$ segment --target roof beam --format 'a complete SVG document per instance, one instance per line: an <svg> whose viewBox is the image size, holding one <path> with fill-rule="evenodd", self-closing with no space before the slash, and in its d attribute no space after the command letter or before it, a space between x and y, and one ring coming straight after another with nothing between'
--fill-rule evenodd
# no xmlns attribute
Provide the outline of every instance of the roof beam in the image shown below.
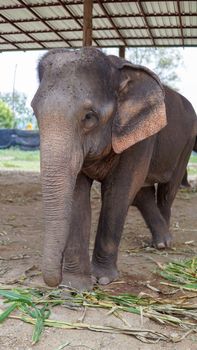
<svg viewBox="0 0 197 350"><path fill-rule="evenodd" d="M155 13L148 13L150 14L146 14L146 18L153 17L178 17L178 14L176 13L170 13L172 14L166 13L161 13L163 14ZM45 17L43 20L47 26L46 21L52 21L69 20L74 19L70 16L62 16L60 17ZM135 15L123 14L120 14L116 15L110 15L111 20L112 19L121 18L139 18L143 17L139 14ZM10 22L11 24L14 23L22 23L37 22L41 21L42 23L41 19L37 18L33 18L29 20L27 19L17 19ZM182 13L181 16L184 17L196 17L196 13ZM96 19L101 19L106 18L106 15L95 15L94 17L93 15L93 20ZM83 17L81 16L76 16L75 18L79 20L83 20ZM113 27L114 30L114 24L111 24ZM0 22L0 23L4 23L5 22Z"/></svg>
<svg viewBox="0 0 197 350"><path fill-rule="evenodd" d="M46 7L46 8L50 6L51 7L59 6L59 4L57 0L56 2L52 3L37 3L29 5L28 7L35 8L42 8ZM24 9L26 8L25 5L21 4L15 4L13 5L2 5L0 6L0 10L11 10Z"/></svg>
<svg viewBox="0 0 197 350"><path fill-rule="evenodd" d="M1 44L0 45L0 52L8 52L25 51L36 51L39 49L34 47L30 48L23 48L15 49L17 48L9 49L2 49ZM183 47L182 44L175 44L171 45L157 44L157 47L165 47L167 48L172 47L176 47L178 48ZM141 45L136 46L136 43L135 45L131 45L131 44L126 47L132 48L136 48L136 47L140 48L140 47L144 48L144 45L139 44ZM103 45L99 47L101 48L114 48L114 45L110 45L109 44L106 46ZM145 46L148 47L154 48L153 44L149 44ZM191 45L189 44L184 44L184 47L191 47ZM55 45L54 47L50 47L50 49L57 48ZM81 46L80 47L76 46L75 48L80 48ZM197 46L196 43L195 46ZM46 51L46 48L45 49Z"/></svg>
<svg viewBox="0 0 197 350"><path fill-rule="evenodd" d="M181 33L182 39L182 43L184 47L184 40L183 27L181 15L180 4L179 0L177 2L178 11L180 26Z"/></svg>
<svg viewBox="0 0 197 350"><path fill-rule="evenodd" d="M29 5L32 8L39 8L50 7L55 7L59 6L59 0L58 0L51 3L37 3ZM102 3L105 4L112 4L125 2L126 3L136 3L137 0L102 0ZM0 6L0 10L13 9L21 9L25 8L25 6L21 4L17 5L16 4L12 5L2 5ZM74 5L83 5L84 1L80 0L75 0L73 1L67 1L66 4L63 2L61 3L63 4L71 6ZM158 1L153 0L152 1L158 2L162 2L165 0L156 0ZM150 0L143 0L143 2L150 2ZM98 3L98 1L96 0L94 0L94 3ZM168 1L173 1L171 0L170 0Z"/></svg>
<svg viewBox="0 0 197 350"><path fill-rule="evenodd" d="M180 29L180 27L178 26L159 26L161 27L154 26L150 26L151 29ZM147 30L147 27L145 26L134 26L130 27L119 27L119 29L124 30L143 29ZM31 34L37 34L48 33L52 32L48 29L49 30L29 30L28 33ZM4 35L8 35L19 34L21 33L17 30L18 31L2 31L1 34ZM70 28L68 29L58 29L57 32L64 32L73 33L73 32ZM197 26L184 26L183 29L197 29ZM103 28L99 30L112 30L115 28L111 27L101 27ZM75 32L82 32L82 30L80 29L75 29ZM100 29L93 27L93 31L97 31ZM80 38L77 40L81 40L81 38Z"/></svg>
<svg viewBox="0 0 197 350"><path fill-rule="evenodd" d="M110 15L108 13L106 9L100 0L97 0L98 3L106 17L107 17L113 28L117 33L119 35L120 41L121 39L125 47L126 46L127 46L126 40L122 37L122 35L116 26Z"/></svg>
<svg viewBox="0 0 197 350"><path fill-rule="evenodd" d="M126 39L131 40L136 40L140 39L140 40L144 39L148 39L150 40L152 39L148 36L131 36L126 38ZM154 36L154 39L181 39L181 37L179 36ZM101 37L97 37L97 40L101 40L105 41L110 40L119 40L121 39L117 36L115 37L104 37L106 38ZM197 34L196 36L187 36L186 39L192 39L192 38L196 39L197 38ZM73 41L78 41L81 39L70 39L71 43ZM118 45L117 45L118 47L120 46ZM54 41L56 41L55 39Z"/></svg>
<svg viewBox="0 0 197 350"><path fill-rule="evenodd" d="M45 43L64 42L63 40L59 39L48 39L44 40L37 40L38 44ZM169 36L171 37L161 36L163 37L158 36L153 38L157 40L161 39L161 40L165 39L169 40L178 39L182 39L178 36ZM150 37L149 36L145 37L143 36L141 37L127 37L128 40L144 40L149 39L150 41ZM109 38L105 38L99 37L101 38L97 38L97 40L102 41L108 41L112 39L115 40L120 40L120 38L118 37ZM35 43L31 40L21 40L16 42L18 44L26 44ZM78 39L72 38L74 39L70 39L70 43L80 41L82 40ZM125 48L124 46L120 46L120 47L118 45L115 47L119 47L121 50L119 50L123 53ZM10 41L7 39L3 38L3 36L0 36L1 37L5 40L7 40L10 44L15 45L14 42ZM197 36L193 36L192 37L188 37L185 39L197 39ZM5 43L0 43L0 45L3 45L7 43ZM102 47L101 45L100 47ZM122 55L121 57L123 57ZM46 47L45 48L46 50Z"/></svg>

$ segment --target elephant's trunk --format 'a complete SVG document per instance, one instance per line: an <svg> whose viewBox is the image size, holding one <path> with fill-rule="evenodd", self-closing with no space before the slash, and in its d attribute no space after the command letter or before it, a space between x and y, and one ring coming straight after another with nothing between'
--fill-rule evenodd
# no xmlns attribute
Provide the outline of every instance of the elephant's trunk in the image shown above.
<svg viewBox="0 0 197 350"><path fill-rule="evenodd" d="M44 243L43 266L43 277L45 282L50 286L56 286L61 283L62 277L62 268L63 256L68 236L71 216L73 193L77 176L80 170L82 163L82 159L81 152L74 150L72 145L73 141L68 139L64 132L64 137L56 133L55 138L51 133L45 137L41 132L41 163L42 185L43 199L45 222L45 236Z"/></svg>

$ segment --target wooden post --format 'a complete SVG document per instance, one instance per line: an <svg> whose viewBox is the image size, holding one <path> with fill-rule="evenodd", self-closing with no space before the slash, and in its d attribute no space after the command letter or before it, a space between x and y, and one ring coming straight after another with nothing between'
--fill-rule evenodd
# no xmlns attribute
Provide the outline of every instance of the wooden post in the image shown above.
<svg viewBox="0 0 197 350"><path fill-rule="evenodd" d="M84 0L83 15L83 46L91 46L92 44L92 16L93 4L93 0Z"/></svg>
<svg viewBox="0 0 197 350"><path fill-rule="evenodd" d="M125 58L125 46L120 46L119 49L119 57L124 58Z"/></svg>

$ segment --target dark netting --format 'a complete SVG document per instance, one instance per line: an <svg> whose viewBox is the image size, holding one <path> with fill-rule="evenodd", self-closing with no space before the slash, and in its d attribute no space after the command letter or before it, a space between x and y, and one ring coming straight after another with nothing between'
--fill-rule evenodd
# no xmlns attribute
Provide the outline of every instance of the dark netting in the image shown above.
<svg viewBox="0 0 197 350"><path fill-rule="evenodd" d="M4 149L12 147L17 147L21 149L22 150L38 150L40 145L40 141L39 132L37 131L24 130L14 129L0 129L0 149Z"/></svg>

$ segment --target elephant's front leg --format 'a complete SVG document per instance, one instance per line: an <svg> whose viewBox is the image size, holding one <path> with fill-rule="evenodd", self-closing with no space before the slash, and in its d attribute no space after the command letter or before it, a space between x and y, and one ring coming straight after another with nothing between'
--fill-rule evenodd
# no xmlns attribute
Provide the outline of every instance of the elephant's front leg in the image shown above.
<svg viewBox="0 0 197 350"><path fill-rule="evenodd" d="M92 261L92 273L96 280L101 284L107 284L116 279L118 275L117 266L118 249L129 205L131 204L136 194L143 184L145 180L149 167L152 150L152 143L150 139L149 141L143 141L128 150L121 155L119 163L113 172L102 184L102 205Z"/></svg>
<svg viewBox="0 0 197 350"><path fill-rule="evenodd" d="M72 217L68 242L64 255L64 261L63 276L62 285L66 285L79 290L91 289L92 285L90 266L89 251L89 240L91 220L90 192L92 181L83 174L81 172L78 176L77 180L73 199L72 212Z"/></svg>

